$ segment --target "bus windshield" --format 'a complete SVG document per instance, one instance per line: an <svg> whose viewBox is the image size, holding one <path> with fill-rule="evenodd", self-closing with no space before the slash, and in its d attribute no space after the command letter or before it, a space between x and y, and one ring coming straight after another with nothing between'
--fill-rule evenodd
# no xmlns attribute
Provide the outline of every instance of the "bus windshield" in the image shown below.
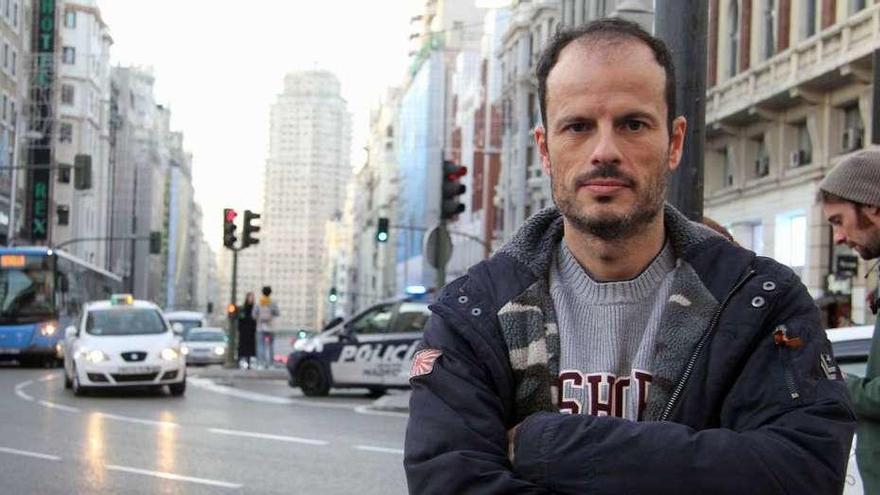
<svg viewBox="0 0 880 495"><path fill-rule="evenodd" d="M19 256L17 260L13 262L4 261L3 265L0 269L0 323L29 323L55 317L55 310L53 300L53 271L50 266L48 258L37 256Z"/></svg>

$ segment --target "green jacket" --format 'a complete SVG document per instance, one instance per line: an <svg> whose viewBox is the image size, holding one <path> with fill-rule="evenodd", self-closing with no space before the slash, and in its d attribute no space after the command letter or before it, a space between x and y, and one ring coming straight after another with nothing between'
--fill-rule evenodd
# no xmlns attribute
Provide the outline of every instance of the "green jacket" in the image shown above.
<svg viewBox="0 0 880 495"><path fill-rule="evenodd" d="M877 319L867 366L866 376L862 378L850 378L847 382L854 409L858 419L856 453L859 471L862 478L866 494L880 493L880 318Z"/></svg>

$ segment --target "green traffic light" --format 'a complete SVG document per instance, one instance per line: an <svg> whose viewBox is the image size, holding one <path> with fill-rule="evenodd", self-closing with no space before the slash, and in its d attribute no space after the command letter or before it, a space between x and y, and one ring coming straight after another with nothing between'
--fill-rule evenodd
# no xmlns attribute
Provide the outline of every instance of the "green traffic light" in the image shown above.
<svg viewBox="0 0 880 495"><path fill-rule="evenodd" d="M385 232L381 232L377 234L377 240L380 242L384 242L388 240L388 234Z"/></svg>

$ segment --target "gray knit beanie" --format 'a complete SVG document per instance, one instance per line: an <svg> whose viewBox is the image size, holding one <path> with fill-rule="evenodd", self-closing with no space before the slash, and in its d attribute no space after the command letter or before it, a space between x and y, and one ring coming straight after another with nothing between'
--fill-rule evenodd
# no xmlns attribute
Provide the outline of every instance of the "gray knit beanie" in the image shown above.
<svg viewBox="0 0 880 495"><path fill-rule="evenodd" d="M849 201L872 206L880 206L880 150L864 150L846 158L830 171L818 186L821 190Z"/></svg>

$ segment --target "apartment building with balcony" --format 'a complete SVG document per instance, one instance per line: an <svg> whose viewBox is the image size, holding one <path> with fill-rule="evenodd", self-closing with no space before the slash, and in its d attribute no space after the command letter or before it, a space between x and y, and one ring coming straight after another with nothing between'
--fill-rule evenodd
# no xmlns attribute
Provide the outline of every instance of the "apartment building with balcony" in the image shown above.
<svg viewBox="0 0 880 495"><path fill-rule="evenodd" d="M832 245L830 230L815 199L818 181L847 155L879 141L871 138L880 101L874 92L874 73L880 41L880 5L867 0L710 0L704 177L705 214L727 226L741 245L791 266L823 308L828 326L871 319L865 305L866 286L864 262L855 274L839 269L854 259L850 249Z"/></svg>

